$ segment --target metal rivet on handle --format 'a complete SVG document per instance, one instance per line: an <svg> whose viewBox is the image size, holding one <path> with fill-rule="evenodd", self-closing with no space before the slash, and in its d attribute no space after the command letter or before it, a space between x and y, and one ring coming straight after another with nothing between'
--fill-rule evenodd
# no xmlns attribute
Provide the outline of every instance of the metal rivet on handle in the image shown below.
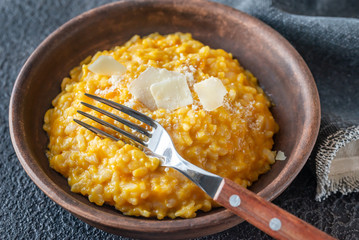
<svg viewBox="0 0 359 240"><path fill-rule="evenodd" d="M240 197L237 195L232 195L231 197L230 195L229 202L232 207L238 207L240 205L241 201Z"/></svg>
<svg viewBox="0 0 359 240"><path fill-rule="evenodd" d="M281 226L281 221L277 218L272 218L269 223L269 227L273 230L276 231L280 230Z"/></svg>

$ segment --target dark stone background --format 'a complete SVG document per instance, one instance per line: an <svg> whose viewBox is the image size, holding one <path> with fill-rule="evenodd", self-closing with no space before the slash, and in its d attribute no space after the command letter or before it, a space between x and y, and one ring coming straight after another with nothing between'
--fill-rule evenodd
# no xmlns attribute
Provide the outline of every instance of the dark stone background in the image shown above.
<svg viewBox="0 0 359 240"><path fill-rule="evenodd" d="M0 90L0 200L0 239L127 239L122 237L112 235L87 225L57 205L38 189L26 174L18 161L11 144L8 123L8 108L11 91L17 75L27 58L46 36L67 21L89 9L113 1L103 0L82 1L78 0L0 0ZM318 85L323 113L339 116L344 119L359 123L359 19L359 2L355 0L338 1L334 0L308 0L296 1L274 0L273 5L270 0L217 0L246 12L260 19L270 25L288 39L304 58L311 70ZM281 207L339 239L359 239L359 192L344 196L337 194L320 203L314 200L316 185L314 177L307 164L291 185L273 202ZM267 235L245 222L224 232L202 238L210 240L221 239L270 239Z"/></svg>

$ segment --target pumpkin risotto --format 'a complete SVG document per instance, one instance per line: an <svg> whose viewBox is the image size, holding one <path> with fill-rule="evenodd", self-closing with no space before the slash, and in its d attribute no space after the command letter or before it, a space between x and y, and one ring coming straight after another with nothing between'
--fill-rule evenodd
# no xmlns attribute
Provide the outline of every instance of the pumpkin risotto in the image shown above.
<svg viewBox="0 0 359 240"><path fill-rule="evenodd" d="M190 34L176 33L168 35L152 34L146 37L135 36L122 46L117 46L110 50L98 52L92 57L88 57L70 72L70 76L63 79L61 86L62 91L52 102L54 108L48 110L45 115L43 128L48 134L50 140L47 154L51 167L67 178L72 191L86 196L97 205L109 204L127 215L150 217L190 218L195 217L197 210L208 211L217 205L198 187L177 171L166 167L160 167L159 159L147 157L140 149L122 142L100 137L73 122L74 117L103 130L111 131L99 124L79 114L76 110L82 110L128 131L132 130L111 119L82 105L81 100L128 119L126 115L105 105L86 97L84 93L94 94L130 107L151 117L160 123L170 134L176 148L183 158L202 168L219 175L228 178L245 187L257 180L259 175L268 171L275 160L275 153L271 151L273 143L273 135L278 131L278 127L269 109L270 102L252 74L241 67L231 54L219 49L212 49L193 39ZM165 69L172 73L180 73L185 77L191 99L183 106L166 109L161 107L151 108L134 96L130 90L131 83L149 68ZM224 86L223 101L220 106L210 110L206 109L199 93L195 88L196 84L212 78ZM123 72L110 75L91 71L91 66L101 56L109 56L124 66ZM143 128L150 129L144 123Z"/></svg>

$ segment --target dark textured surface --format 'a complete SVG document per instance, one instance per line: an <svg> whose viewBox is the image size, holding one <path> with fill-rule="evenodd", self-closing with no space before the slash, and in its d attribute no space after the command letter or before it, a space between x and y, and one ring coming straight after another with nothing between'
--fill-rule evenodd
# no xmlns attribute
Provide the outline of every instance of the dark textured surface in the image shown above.
<svg viewBox="0 0 359 240"><path fill-rule="evenodd" d="M11 144L8 127L8 105L12 86L21 67L31 53L44 38L58 27L73 17L87 10L112 1L106 0L83 1L63 0L59 1L41 0L1 0L0 5L0 90L0 132L2 136L0 140L0 197L1 201L0 214L0 239L126 239L109 234L85 224L54 203L38 189L26 174L18 161ZM221 2L242 10L264 21L278 31L291 42L307 62L316 80L319 90L323 113L339 115L345 119L359 123L359 31L359 20L352 18L307 17L291 14L333 16L356 16L348 13L357 5L353 6L347 11L331 2L332 7L328 9L322 6L328 6L329 0L322 0L323 5L318 0L315 6L309 1L304 1L300 7L294 8L286 1L277 1L272 8L270 1L260 0L226 1ZM287 190L276 199L274 203L332 235L341 239L359 239L359 193L346 196L336 195L320 203L314 201L315 191L315 177L306 166ZM208 239L268 239L270 238L247 223L243 223L227 231L203 238ZM278 9L290 11L290 15ZM348 6L354 1L347 1ZM338 11L333 15L333 8ZM305 9L306 5L313 8Z"/></svg>

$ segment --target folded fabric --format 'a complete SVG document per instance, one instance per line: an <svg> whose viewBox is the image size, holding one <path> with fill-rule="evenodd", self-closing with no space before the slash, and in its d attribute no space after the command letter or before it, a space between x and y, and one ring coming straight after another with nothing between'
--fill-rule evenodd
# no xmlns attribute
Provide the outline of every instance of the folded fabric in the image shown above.
<svg viewBox="0 0 359 240"><path fill-rule="evenodd" d="M359 127L349 122L346 122L337 117L324 116L322 120L321 127L317 143L312 155L314 155L315 165L315 170L317 178L317 191L316 200L320 201L325 199L333 193L339 192L343 194L346 194L359 191Z"/></svg>

